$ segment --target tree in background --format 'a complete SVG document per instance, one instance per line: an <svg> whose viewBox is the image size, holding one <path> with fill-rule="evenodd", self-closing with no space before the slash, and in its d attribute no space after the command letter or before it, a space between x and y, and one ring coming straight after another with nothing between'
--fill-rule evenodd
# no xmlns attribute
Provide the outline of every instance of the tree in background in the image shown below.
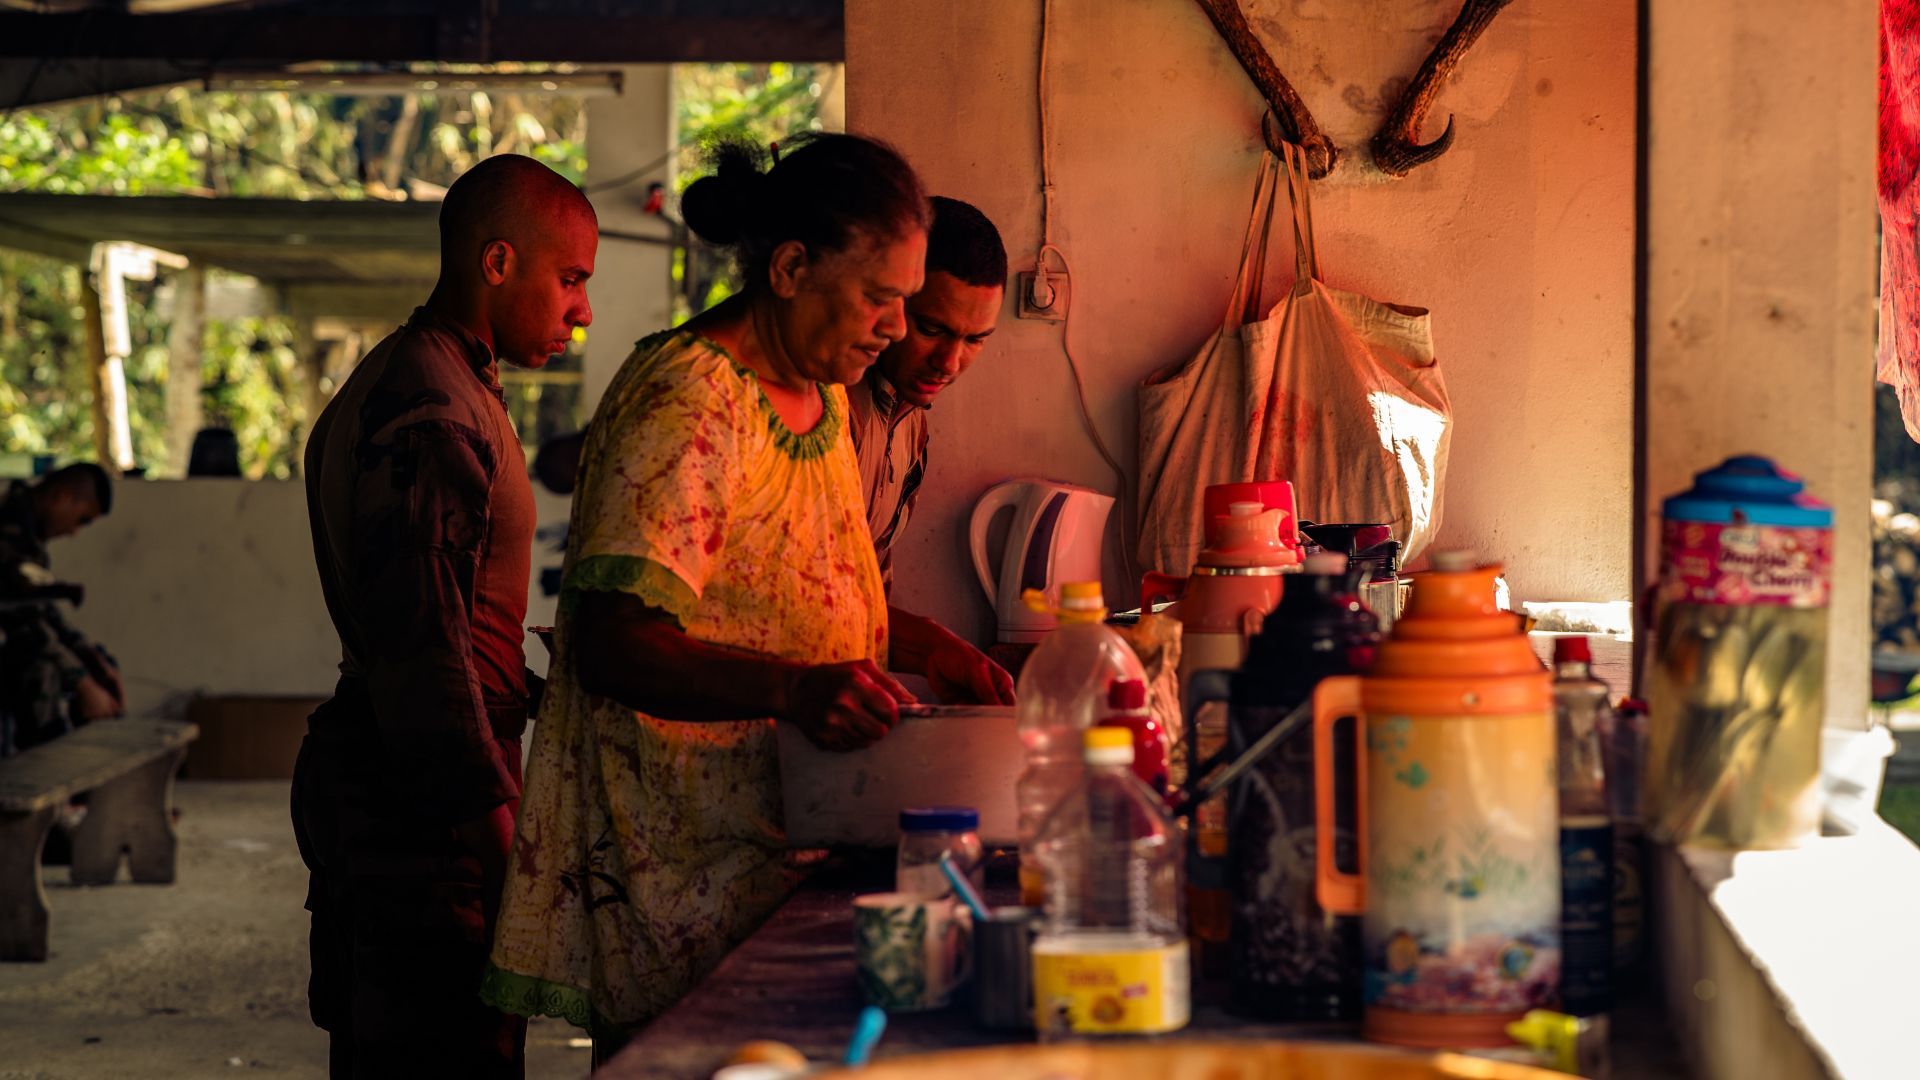
<svg viewBox="0 0 1920 1080"><path fill-rule="evenodd" d="M0 115L0 191L120 195L184 195L317 199L437 197L465 168L494 153L519 152L538 158L577 182L585 175L584 104L579 98L462 93L342 98L298 93L212 93L177 87ZM51 453L62 458L90 458L94 437L79 268L0 247L0 453ZM231 427L239 438L243 470L252 477L293 476L307 422L291 322L275 317L209 321L203 345L202 402L207 422ZM133 351L126 361L130 419L137 463L155 474L166 469L165 392L168 372L165 323L155 303L156 283L128 282Z"/></svg>
<svg viewBox="0 0 1920 1080"><path fill-rule="evenodd" d="M578 183L585 176L585 102L579 98L471 92L344 98L286 92L216 93L178 87L0 114L0 191L124 195L160 194L318 199L434 198L464 170L493 153L532 155ZM86 357L80 268L0 247L0 453L51 453L63 459L93 457L92 387ZM678 64L673 74L679 146L654 169L630 182L673 181L676 192L709 169L701 149L726 138L765 144L835 124L822 110L840 76L838 64ZM293 325L276 317L208 321L203 344L201 400L207 421L234 429L247 476L294 476L307 422ZM166 470L167 327L156 300L159 282L128 282L134 351L125 362L136 461L153 474ZM730 268L710 250L675 255L682 319L734 292ZM509 407L525 432L556 425L554 410L578 412L537 381L509 386Z"/></svg>
<svg viewBox="0 0 1920 1080"><path fill-rule="evenodd" d="M713 171L706 152L717 143L737 141L764 147L805 131L816 131L839 126L839 118L823 115L822 104L829 99L843 72L839 64L772 63L677 65L673 76L678 146L674 154L673 186L676 195L697 179ZM672 275L678 289L675 306L676 322L682 321L737 292L738 283L726 258L689 236L676 257Z"/></svg>

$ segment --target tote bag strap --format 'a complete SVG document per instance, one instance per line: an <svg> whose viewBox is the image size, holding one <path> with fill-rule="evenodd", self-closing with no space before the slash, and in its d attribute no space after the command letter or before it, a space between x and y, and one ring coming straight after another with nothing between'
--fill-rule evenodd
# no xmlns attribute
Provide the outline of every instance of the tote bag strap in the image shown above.
<svg viewBox="0 0 1920 1080"><path fill-rule="evenodd" d="M1294 295L1303 295L1311 289L1311 283L1320 278L1312 220L1309 177L1304 148L1288 143L1284 144L1286 172L1292 212L1296 261Z"/></svg>
<svg viewBox="0 0 1920 1080"><path fill-rule="evenodd" d="M1233 329L1259 319L1266 261L1279 180L1280 162L1269 151L1262 155L1252 208L1233 290L1222 327Z"/></svg>

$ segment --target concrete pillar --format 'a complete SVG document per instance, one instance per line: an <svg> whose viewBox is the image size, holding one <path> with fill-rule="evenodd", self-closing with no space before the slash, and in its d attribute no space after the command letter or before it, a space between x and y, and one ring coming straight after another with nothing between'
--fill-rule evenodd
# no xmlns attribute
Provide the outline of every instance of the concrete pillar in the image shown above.
<svg viewBox="0 0 1920 1080"><path fill-rule="evenodd" d="M587 106L587 187L603 231L589 293L595 312L585 348L582 409L589 419L601 395L639 338L667 327L672 317L671 247L606 236L605 231L666 239L671 231L662 219L642 213L650 181L670 182L670 151L674 142L671 66L658 64L626 66L622 94L590 99Z"/></svg>
<svg viewBox="0 0 1920 1080"><path fill-rule="evenodd" d="M174 277L174 306L168 330L167 383L165 397L166 438L168 455L167 468L171 476L185 476L193 439L202 425L203 348L207 305L207 280L204 268L195 263Z"/></svg>
<svg viewBox="0 0 1920 1080"><path fill-rule="evenodd" d="M1637 579L1645 583L1656 569L1659 501L1687 486L1691 474L1738 452L1762 452L1805 478L1811 493L1835 506L1836 542L1827 706L1829 722L1853 727L1866 724L1870 640L1868 506L1871 489L1877 226L1875 196L1877 12L1876 0L1830 0L1815 17L1800 0L1752 0L1742 3L1652 0L1645 14L1643 297L1640 307L1640 414L1644 428L1638 495L1643 521Z"/></svg>

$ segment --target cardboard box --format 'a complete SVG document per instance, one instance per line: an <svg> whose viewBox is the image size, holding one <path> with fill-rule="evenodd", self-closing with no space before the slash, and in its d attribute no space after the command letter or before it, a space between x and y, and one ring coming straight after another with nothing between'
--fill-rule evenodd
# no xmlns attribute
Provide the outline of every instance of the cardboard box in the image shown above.
<svg viewBox="0 0 1920 1080"><path fill-rule="evenodd" d="M307 729L307 717L327 698L320 696L210 696L191 699L184 718L200 726L200 738L190 745L182 776L194 779L291 779L298 750Z"/></svg>

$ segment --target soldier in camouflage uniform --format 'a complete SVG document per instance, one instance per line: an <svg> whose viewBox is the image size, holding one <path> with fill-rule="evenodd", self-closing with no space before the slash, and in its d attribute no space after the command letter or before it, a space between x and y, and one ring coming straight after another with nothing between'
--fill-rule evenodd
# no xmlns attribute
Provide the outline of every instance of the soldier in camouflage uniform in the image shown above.
<svg viewBox="0 0 1920 1080"><path fill-rule="evenodd" d="M14 482L0 503L0 758L30 748L66 732L79 723L124 711L124 696L118 675L106 654L66 621L52 601L29 602L34 590L54 582L47 542L71 534L111 510L112 488L108 474L97 465L82 463L59 469L36 483Z"/></svg>

